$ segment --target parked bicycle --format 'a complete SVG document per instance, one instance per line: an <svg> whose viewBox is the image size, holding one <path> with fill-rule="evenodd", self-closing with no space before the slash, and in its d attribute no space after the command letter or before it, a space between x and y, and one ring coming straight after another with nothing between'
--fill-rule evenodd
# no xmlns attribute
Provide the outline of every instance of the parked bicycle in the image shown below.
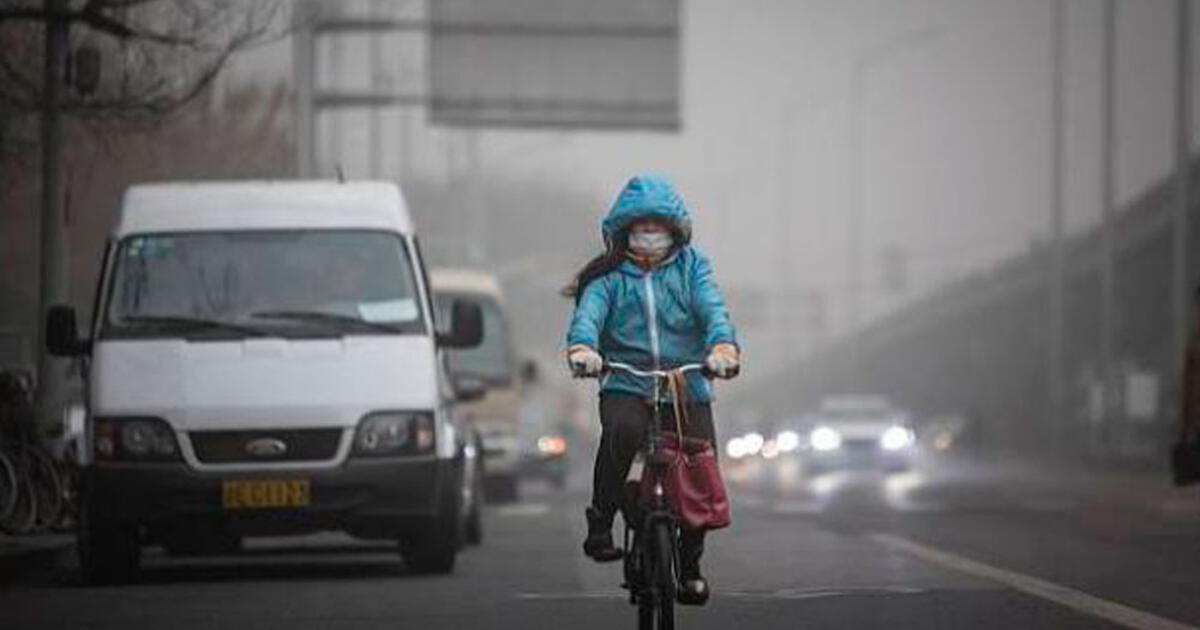
<svg viewBox="0 0 1200 630"><path fill-rule="evenodd" d="M70 495L62 468L42 445L36 419L31 378L24 373L8 370L0 372L0 531L14 535L32 534L56 528L62 524Z"/></svg>
<svg viewBox="0 0 1200 630"><path fill-rule="evenodd" d="M661 405L655 404L653 408L653 420L647 427L644 450L631 468L627 481L634 498L625 515L626 526L623 549L625 588L629 590L630 603L637 606L638 630L673 630L679 571L680 520L668 502L663 482L673 461L664 448L664 437L661 428ZM702 364L690 364L668 371L660 370L644 371L623 363L607 362L604 372L620 371L639 377L654 379L653 400L659 400L663 391L672 391L669 382L672 376L698 371L707 375L707 370Z"/></svg>

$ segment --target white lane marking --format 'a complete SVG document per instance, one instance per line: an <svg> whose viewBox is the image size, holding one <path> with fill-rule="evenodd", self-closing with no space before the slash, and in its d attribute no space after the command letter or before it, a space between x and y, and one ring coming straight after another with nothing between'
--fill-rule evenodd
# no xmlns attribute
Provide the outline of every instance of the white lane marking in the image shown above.
<svg viewBox="0 0 1200 630"><path fill-rule="evenodd" d="M805 588L793 588L770 591L717 591L716 595L737 599L771 599L802 600L868 594L893 594L904 595L925 593L925 589L903 586L883 586L879 587L848 586L825 588L821 587Z"/></svg>
<svg viewBox="0 0 1200 630"><path fill-rule="evenodd" d="M926 593L925 589L901 586L865 587L851 587L830 588L803 588L783 589L772 591L715 591L714 596L722 598L750 600L768 600L772 599L801 600L868 594L908 595ZM513 597L524 600L575 600L606 599L624 599L628 597L628 593L624 591L606 590L601 589L572 592L528 592L518 593Z"/></svg>
<svg viewBox="0 0 1200 630"><path fill-rule="evenodd" d="M579 592L568 592L548 593L528 592L515 594L516 599L533 600L563 600L586 599L623 599L628 597L627 593L623 591L583 591Z"/></svg>
<svg viewBox="0 0 1200 630"><path fill-rule="evenodd" d="M496 512L499 516L508 517L533 517L545 515L550 512L550 506L545 503L522 503L520 504L504 505L496 508Z"/></svg>
<svg viewBox="0 0 1200 630"><path fill-rule="evenodd" d="M868 538L889 548L909 554L928 562L953 570L993 581L1030 595L1054 602L1077 611L1097 617L1135 630L1200 630L1196 627L1139 610L1119 603L1104 599L1043 579L988 565L948 552L923 545L904 538L885 534L873 534Z"/></svg>

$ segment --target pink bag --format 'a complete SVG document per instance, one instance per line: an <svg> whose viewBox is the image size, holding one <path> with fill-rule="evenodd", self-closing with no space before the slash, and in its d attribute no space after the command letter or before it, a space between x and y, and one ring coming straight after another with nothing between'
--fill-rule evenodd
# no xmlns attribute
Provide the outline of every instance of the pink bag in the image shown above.
<svg viewBox="0 0 1200 630"><path fill-rule="evenodd" d="M731 523L731 507L712 444L707 440L685 437L682 450L679 446L678 434L664 432L660 455L670 462L663 484L666 499L680 519L684 528L694 530L712 530L728 527Z"/></svg>

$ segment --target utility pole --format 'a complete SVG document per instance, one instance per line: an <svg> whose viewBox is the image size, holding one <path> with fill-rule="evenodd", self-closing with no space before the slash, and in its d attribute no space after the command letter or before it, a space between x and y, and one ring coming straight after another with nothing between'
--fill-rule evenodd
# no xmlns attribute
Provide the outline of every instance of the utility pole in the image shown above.
<svg viewBox="0 0 1200 630"><path fill-rule="evenodd" d="M1065 118L1064 78L1065 74L1065 31L1066 11L1065 0L1055 0L1053 10L1052 53L1051 154L1052 158L1051 197L1051 251L1049 289L1047 364L1048 389L1046 426L1056 442L1062 434L1065 420L1064 407L1065 292L1064 212L1065 208L1064 189L1064 144L1063 133Z"/></svg>
<svg viewBox="0 0 1200 630"><path fill-rule="evenodd" d="M294 6L293 61L293 81L295 98L296 175L300 178L310 178L316 175L315 158L315 109L314 105L316 64L315 33L316 6L309 0L298 0Z"/></svg>
<svg viewBox="0 0 1200 630"><path fill-rule="evenodd" d="M317 164L317 169L324 169L333 166L340 176L345 174L342 153L343 144L342 125L343 111L339 109L332 109L324 113L324 123L326 127L325 164ZM341 74L344 68L344 39L334 36L329 42L329 77L325 80L330 83L330 87L335 90L341 89Z"/></svg>
<svg viewBox="0 0 1200 630"><path fill-rule="evenodd" d="M379 107L372 107L369 111L369 129L368 133L369 153L369 176L374 179L382 176L382 138L381 111ZM369 67L368 74L372 89L377 91L382 81L382 45L380 33L373 30L369 35L368 45ZM378 0L373 0L371 7L371 17L378 20L383 18L383 4Z"/></svg>
<svg viewBox="0 0 1200 630"><path fill-rule="evenodd" d="M1171 277L1172 299L1172 313L1171 364L1176 371L1170 372L1178 382L1188 335L1189 291L1189 232L1191 161L1191 46L1190 35L1191 19L1188 0L1177 0L1177 61L1175 141L1176 156L1175 187L1175 202L1172 215L1172 272Z"/></svg>
<svg viewBox="0 0 1200 630"><path fill-rule="evenodd" d="M1101 183L1102 224L1101 228L1102 252L1100 264L1100 331L1099 348L1103 398L1102 447L1110 447L1116 423L1120 415L1117 398L1117 371L1114 364L1115 352L1115 290L1115 237L1114 232L1115 196L1114 191L1116 140L1115 135L1115 107L1116 7L1115 0L1104 0L1102 56L1101 139L1102 164Z"/></svg>
<svg viewBox="0 0 1200 630"><path fill-rule="evenodd" d="M860 330L862 319L862 301L861 240L863 204L862 197L863 124L864 78L868 64L860 57L853 65L850 90L850 114L851 118L849 171L850 203L848 222L848 275L849 306L847 316L851 338L850 351L850 363L851 377L855 381L851 386L856 388L860 386L857 380L862 378Z"/></svg>
<svg viewBox="0 0 1200 630"><path fill-rule="evenodd" d="M468 248L463 259L471 265L482 266L488 261L488 254L486 245L489 234L489 224L487 212L480 202L481 180L479 130L472 128L464 131L464 153L465 167L463 187L464 197L463 206L465 231L462 233L469 236L464 241L464 246Z"/></svg>
<svg viewBox="0 0 1200 630"><path fill-rule="evenodd" d="M69 7L67 0L46 0L42 106L40 131L42 148L39 235L39 295L36 330L38 365L37 389L39 410L44 422L48 422L56 415L65 394L65 361L50 357L45 348L45 315L51 305L66 303L69 299L65 262L64 224L61 157L62 153L62 132L60 96L69 45L69 23L64 17Z"/></svg>
<svg viewBox="0 0 1200 630"><path fill-rule="evenodd" d="M791 223L789 219L789 200L793 183L790 177L790 169L792 153L793 109L786 98L782 104L777 149L777 180L775 212L775 275L774 300L768 293L769 319L774 339L771 356L765 357L781 369L789 360L788 352L800 347L795 338L789 338L786 312L793 306L791 302L793 283L791 260L789 253L791 237Z"/></svg>
<svg viewBox="0 0 1200 630"><path fill-rule="evenodd" d="M851 337L849 360L853 379L861 379L861 356L860 327L863 320L862 238L864 209L863 194L865 82L869 72L894 57L897 53L924 45L934 40L941 32L939 27L929 26L902 34L860 54L853 60L850 85L850 114L848 176L849 195L847 265L849 294L847 320Z"/></svg>

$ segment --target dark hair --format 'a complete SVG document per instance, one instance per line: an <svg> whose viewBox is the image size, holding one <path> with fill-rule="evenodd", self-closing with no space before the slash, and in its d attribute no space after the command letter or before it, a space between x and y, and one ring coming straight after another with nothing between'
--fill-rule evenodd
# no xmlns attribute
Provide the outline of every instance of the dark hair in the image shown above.
<svg viewBox="0 0 1200 630"><path fill-rule="evenodd" d="M615 235L607 250L591 259L576 273L574 279L560 291L564 297L573 298L577 305L585 289L590 282L618 268L626 258L625 254L628 240L625 230Z"/></svg>
<svg viewBox="0 0 1200 630"><path fill-rule="evenodd" d="M607 242L608 248L605 252L594 257L577 272L572 282L563 288L561 292L563 296L574 299L578 303L585 289L590 282L618 268L626 259L626 253L628 246L628 227L614 234L612 241ZM689 236L677 223L663 219L672 235L675 243L672 252L687 244Z"/></svg>

